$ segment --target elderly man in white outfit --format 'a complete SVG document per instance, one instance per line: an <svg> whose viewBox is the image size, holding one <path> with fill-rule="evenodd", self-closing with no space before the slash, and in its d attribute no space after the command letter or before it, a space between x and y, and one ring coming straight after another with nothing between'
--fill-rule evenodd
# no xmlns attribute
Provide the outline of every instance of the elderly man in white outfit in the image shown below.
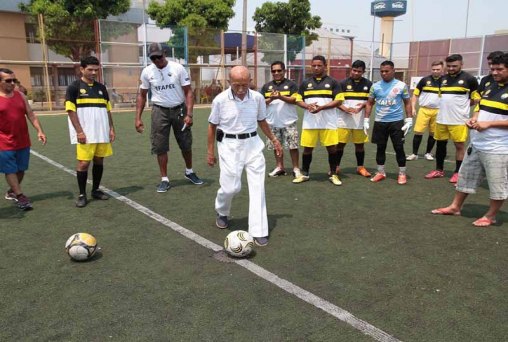
<svg viewBox="0 0 508 342"><path fill-rule="evenodd" d="M215 156L215 140L219 141L217 145L220 163L220 185L215 202L215 207L217 214L216 223L217 227L223 229L229 226L228 218L230 214L232 199L241 189L241 178L243 170L246 169L249 192L249 232L258 246L267 246L269 232L264 188L265 174L265 159L263 154L264 144L257 134L256 130L258 125L266 136L271 140L277 153L282 153L282 148L266 121L266 108L264 97L259 93L249 89L250 77L248 69L242 66L233 67L230 73L230 88L222 92L213 100L211 113L209 117L208 140L208 154L207 161L210 166L214 166L217 160Z"/></svg>

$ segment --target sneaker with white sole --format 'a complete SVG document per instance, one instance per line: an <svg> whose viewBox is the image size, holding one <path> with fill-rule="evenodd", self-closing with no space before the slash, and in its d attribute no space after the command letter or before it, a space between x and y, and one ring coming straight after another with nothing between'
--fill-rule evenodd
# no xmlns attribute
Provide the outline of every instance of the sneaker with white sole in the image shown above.
<svg viewBox="0 0 508 342"><path fill-rule="evenodd" d="M370 179L373 182L379 182L385 179L386 179L386 174L378 172Z"/></svg>
<svg viewBox="0 0 508 342"><path fill-rule="evenodd" d="M8 189L6 193L5 194L4 198L7 200L17 201L17 197L15 193L11 190L13 189Z"/></svg>
<svg viewBox="0 0 508 342"><path fill-rule="evenodd" d="M269 241L268 238L269 237L254 237L254 241L256 245L261 247L266 246L267 246Z"/></svg>
<svg viewBox="0 0 508 342"><path fill-rule="evenodd" d="M271 177L285 176L287 174L285 170L278 167L275 168L275 169L268 174Z"/></svg>
<svg viewBox="0 0 508 342"><path fill-rule="evenodd" d="M418 155L416 154L411 154L407 156L406 159L408 161L413 161L418 159Z"/></svg>
<svg viewBox="0 0 508 342"><path fill-rule="evenodd" d="M19 194L21 195L17 195L17 205L19 209L27 211L33 209L32 204L28 198L28 197L23 194Z"/></svg>
<svg viewBox="0 0 508 342"><path fill-rule="evenodd" d="M204 181L199 178L196 174L197 173L192 172L192 173L185 174L185 177L189 180L194 184L196 185L200 185L204 184Z"/></svg>
<svg viewBox="0 0 508 342"><path fill-rule="evenodd" d="M309 180L309 175L305 172L301 172L299 176L293 179L292 183L298 184L301 183L305 182Z"/></svg>
<svg viewBox="0 0 508 342"><path fill-rule="evenodd" d="M425 159L429 161L435 160L434 159L434 158L432 154L430 153L426 153L424 156Z"/></svg>
<svg viewBox="0 0 508 342"><path fill-rule="evenodd" d="M161 182L157 187L157 192L159 193L163 193L168 191L171 187L169 181L161 181Z"/></svg>
<svg viewBox="0 0 508 342"><path fill-rule="evenodd" d="M217 212L216 221L216 226L221 229L225 229L228 228L229 224L228 218L229 217L220 215Z"/></svg>
<svg viewBox="0 0 508 342"><path fill-rule="evenodd" d="M337 186L343 185L342 184L342 183L338 175L333 175L329 177L329 181L333 184Z"/></svg>

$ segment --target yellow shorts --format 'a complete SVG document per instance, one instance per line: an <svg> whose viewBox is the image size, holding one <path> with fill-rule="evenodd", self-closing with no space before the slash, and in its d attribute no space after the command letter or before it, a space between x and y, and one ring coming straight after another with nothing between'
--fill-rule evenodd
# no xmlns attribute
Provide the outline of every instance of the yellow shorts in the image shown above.
<svg viewBox="0 0 508 342"><path fill-rule="evenodd" d="M112 156L113 152L111 143L92 143L90 144L76 144L76 150L77 160L86 161L91 161L95 157L105 157Z"/></svg>
<svg viewBox="0 0 508 342"><path fill-rule="evenodd" d="M417 116L414 128L414 132L423 133L428 127L430 133L434 133L436 129L436 120L438 109L436 108L432 108L420 107Z"/></svg>
<svg viewBox="0 0 508 342"><path fill-rule="evenodd" d="M468 137L468 129L466 125L448 125L436 123L436 130L434 136L435 140L447 140L451 139L454 142L465 142Z"/></svg>
<svg viewBox="0 0 508 342"><path fill-rule="evenodd" d="M339 128L337 129L338 137L338 143L346 143L351 142L355 144L361 144L366 143L369 141L368 136L364 133L363 129L355 129Z"/></svg>
<svg viewBox="0 0 508 342"><path fill-rule="evenodd" d="M306 147L316 147L319 139L322 146L328 146L337 145L338 141L337 129L303 129L301 136L301 146Z"/></svg>

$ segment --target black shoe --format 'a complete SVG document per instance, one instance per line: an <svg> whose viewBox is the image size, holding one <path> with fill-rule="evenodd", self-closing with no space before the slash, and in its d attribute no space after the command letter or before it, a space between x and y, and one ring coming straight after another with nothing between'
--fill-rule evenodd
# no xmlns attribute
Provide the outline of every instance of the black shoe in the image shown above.
<svg viewBox="0 0 508 342"><path fill-rule="evenodd" d="M109 198L109 196L105 194L105 193L100 190L92 190L91 194L92 196L92 198L99 200L108 200Z"/></svg>
<svg viewBox="0 0 508 342"><path fill-rule="evenodd" d="M186 178L190 180L193 184L200 185L204 183L193 171L192 173L186 174L185 175Z"/></svg>
<svg viewBox="0 0 508 342"><path fill-rule="evenodd" d="M88 203L86 195L82 194L80 194L75 204L77 206L75 207L81 208L85 207L87 204Z"/></svg>

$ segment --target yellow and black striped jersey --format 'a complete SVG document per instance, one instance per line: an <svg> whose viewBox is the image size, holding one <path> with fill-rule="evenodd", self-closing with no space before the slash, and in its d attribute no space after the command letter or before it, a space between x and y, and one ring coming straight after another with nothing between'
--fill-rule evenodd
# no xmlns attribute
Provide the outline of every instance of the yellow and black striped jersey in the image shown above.
<svg viewBox="0 0 508 342"><path fill-rule="evenodd" d="M455 75L445 75L442 78L439 94L440 98L439 110L437 116L437 123L449 125L463 125L469 117L470 111L470 99L479 100L478 87L478 83L475 77L466 72L462 71Z"/></svg>
<svg viewBox="0 0 508 342"><path fill-rule="evenodd" d="M418 102L420 106L430 108L438 108L440 100L439 97L439 90L441 83L441 77L436 79L432 75L428 75L430 76L423 77L418 83L413 93L416 96L418 96Z"/></svg>
<svg viewBox="0 0 508 342"><path fill-rule="evenodd" d="M267 121L270 126L280 128L285 127L297 121L298 117L295 103L293 104L287 103L279 99L274 99L267 107ZM298 87L296 83L285 78L278 82L273 80L265 84L260 91L266 99L270 98L273 91L278 91L281 95L288 96L297 97L298 93Z"/></svg>
<svg viewBox="0 0 508 342"><path fill-rule="evenodd" d="M350 108L354 108L365 103L368 99L369 92L372 85L371 81L363 77L358 80L354 80L350 77L339 82L340 88L340 92L338 97L342 102L343 106ZM363 129L364 109L362 109L359 113L353 114L346 113L339 109L338 110L338 128L357 129Z"/></svg>
<svg viewBox="0 0 508 342"><path fill-rule="evenodd" d="M66 111L71 111L76 112L80 123L86 136L87 143L105 143L109 142L109 130L110 132L108 112L111 110L111 105L106 87L97 81L92 84L88 84L80 79L69 85L67 89L66 96L65 107ZM69 128L71 143L77 145L77 136L74 128L69 118Z"/></svg>

